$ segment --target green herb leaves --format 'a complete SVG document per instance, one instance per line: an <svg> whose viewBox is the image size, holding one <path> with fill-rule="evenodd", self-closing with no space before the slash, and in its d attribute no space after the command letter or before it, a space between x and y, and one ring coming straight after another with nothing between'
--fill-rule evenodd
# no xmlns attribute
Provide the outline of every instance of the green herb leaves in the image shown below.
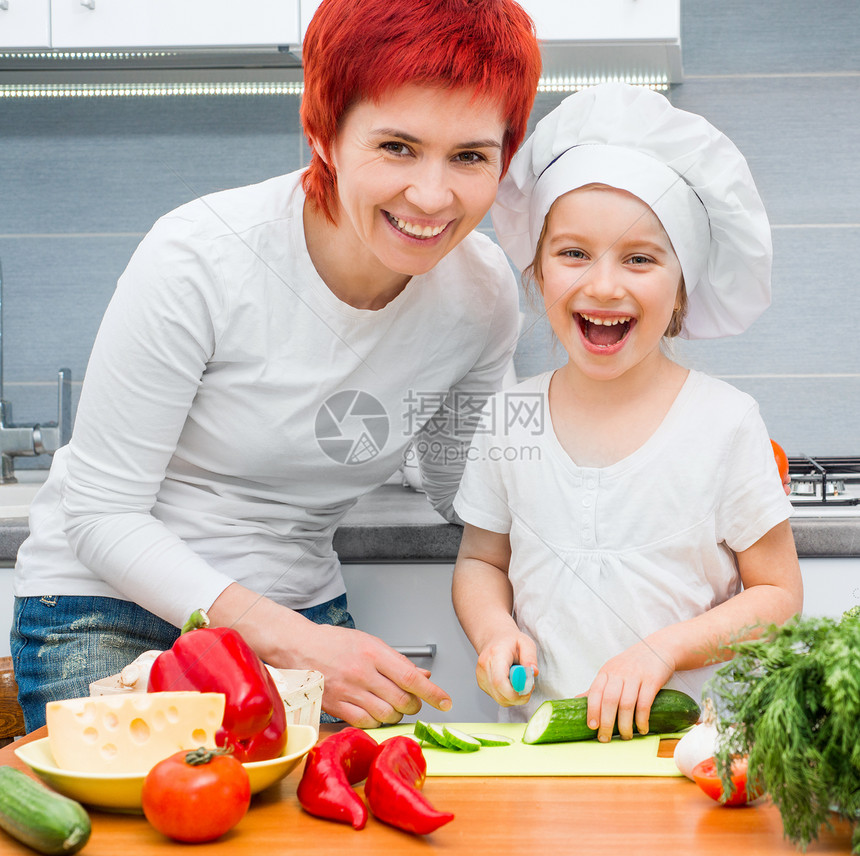
<svg viewBox="0 0 860 856"><path fill-rule="evenodd" d="M751 783L764 787L781 813L785 835L805 849L835 812L854 822L853 854L860 854L860 700L860 615L848 613L839 622L825 618L794 618L782 627L770 626L760 638L727 645L736 655L715 674L709 686L718 712L717 766L727 790L732 756L749 755L748 777Z"/></svg>

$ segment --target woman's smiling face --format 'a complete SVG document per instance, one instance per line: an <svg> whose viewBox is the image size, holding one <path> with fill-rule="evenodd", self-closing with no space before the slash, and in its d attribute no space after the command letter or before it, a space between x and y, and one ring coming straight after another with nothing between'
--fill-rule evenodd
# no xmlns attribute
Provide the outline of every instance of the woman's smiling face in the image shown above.
<svg viewBox="0 0 860 856"><path fill-rule="evenodd" d="M612 380L661 357L660 344L677 304L683 274L670 240L657 217L645 203L628 192L602 186L589 186L569 192L556 200L548 215L539 258L539 277L548 319L569 356L569 363L594 380Z"/></svg>
<svg viewBox="0 0 860 856"><path fill-rule="evenodd" d="M337 176L339 207L337 213L338 231L346 241L338 251L348 246L355 254L355 265L371 275L377 269L411 277L429 271L481 222L495 198L500 177L502 148L505 128L500 104L474 99L472 90L450 90L411 85L392 90L378 101L360 101L347 112L329 157Z"/></svg>

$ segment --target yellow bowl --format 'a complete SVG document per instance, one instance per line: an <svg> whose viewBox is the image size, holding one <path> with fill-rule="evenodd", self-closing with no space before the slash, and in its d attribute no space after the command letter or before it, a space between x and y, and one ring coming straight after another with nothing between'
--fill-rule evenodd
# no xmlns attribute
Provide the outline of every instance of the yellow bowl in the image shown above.
<svg viewBox="0 0 860 856"><path fill-rule="evenodd" d="M49 739L47 737L15 747L15 754L49 785L66 796L98 809L114 812L141 813L141 790L146 773L136 773L119 775L77 772L59 769L51 752ZM316 729L309 725L290 725L284 754L278 758L243 764L248 773L252 793L257 793L274 784L290 773L318 740Z"/></svg>

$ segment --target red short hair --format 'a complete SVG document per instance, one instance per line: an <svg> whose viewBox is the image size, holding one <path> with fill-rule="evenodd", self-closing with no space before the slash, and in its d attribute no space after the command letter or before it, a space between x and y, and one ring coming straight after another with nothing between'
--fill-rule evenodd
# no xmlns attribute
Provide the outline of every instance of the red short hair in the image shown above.
<svg viewBox="0 0 860 856"><path fill-rule="evenodd" d="M324 0L310 22L303 45L304 88L300 114L305 134L328 155L345 112L358 100L375 100L391 89L408 84L475 88L476 95L500 101L507 124L502 153L502 176L524 137L541 70L541 58L532 20L514 0L405 0ZM337 197L336 175L315 151L302 181L306 194L333 223Z"/></svg>

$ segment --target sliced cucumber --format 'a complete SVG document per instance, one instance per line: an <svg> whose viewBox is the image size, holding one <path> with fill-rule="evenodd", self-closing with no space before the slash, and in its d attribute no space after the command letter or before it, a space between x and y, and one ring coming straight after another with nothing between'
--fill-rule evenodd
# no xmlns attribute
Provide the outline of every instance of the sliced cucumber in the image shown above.
<svg viewBox="0 0 860 856"><path fill-rule="evenodd" d="M445 729L437 723L433 722L427 722L427 734L438 744L440 749L452 749L455 748L448 743L448 739L445 735Z"/></svg>
<svg viewBox="0 0 860 856"><path fill-rule="evenodd" d="M470 752L478 751L481 747L481 742L474 737L454 727L443 726L443 735L447 745L451 748L459 751Z"/></svg>
<svg viewBox="0 0 860 856"><path fill-rule="evenodd" d="M417 720L414 725L414 736L420 740L432 746L443 748L447 748L446 744L441 740L441 729L429 723Z"/></svg>
<svg viewBox="0 0 860 856"><path fill-rule="evenodd" d="M472 734L471 736L479 741L482 747L499 747L510 746L515 742L513 738L507 736L495 734Z"/></svg>

